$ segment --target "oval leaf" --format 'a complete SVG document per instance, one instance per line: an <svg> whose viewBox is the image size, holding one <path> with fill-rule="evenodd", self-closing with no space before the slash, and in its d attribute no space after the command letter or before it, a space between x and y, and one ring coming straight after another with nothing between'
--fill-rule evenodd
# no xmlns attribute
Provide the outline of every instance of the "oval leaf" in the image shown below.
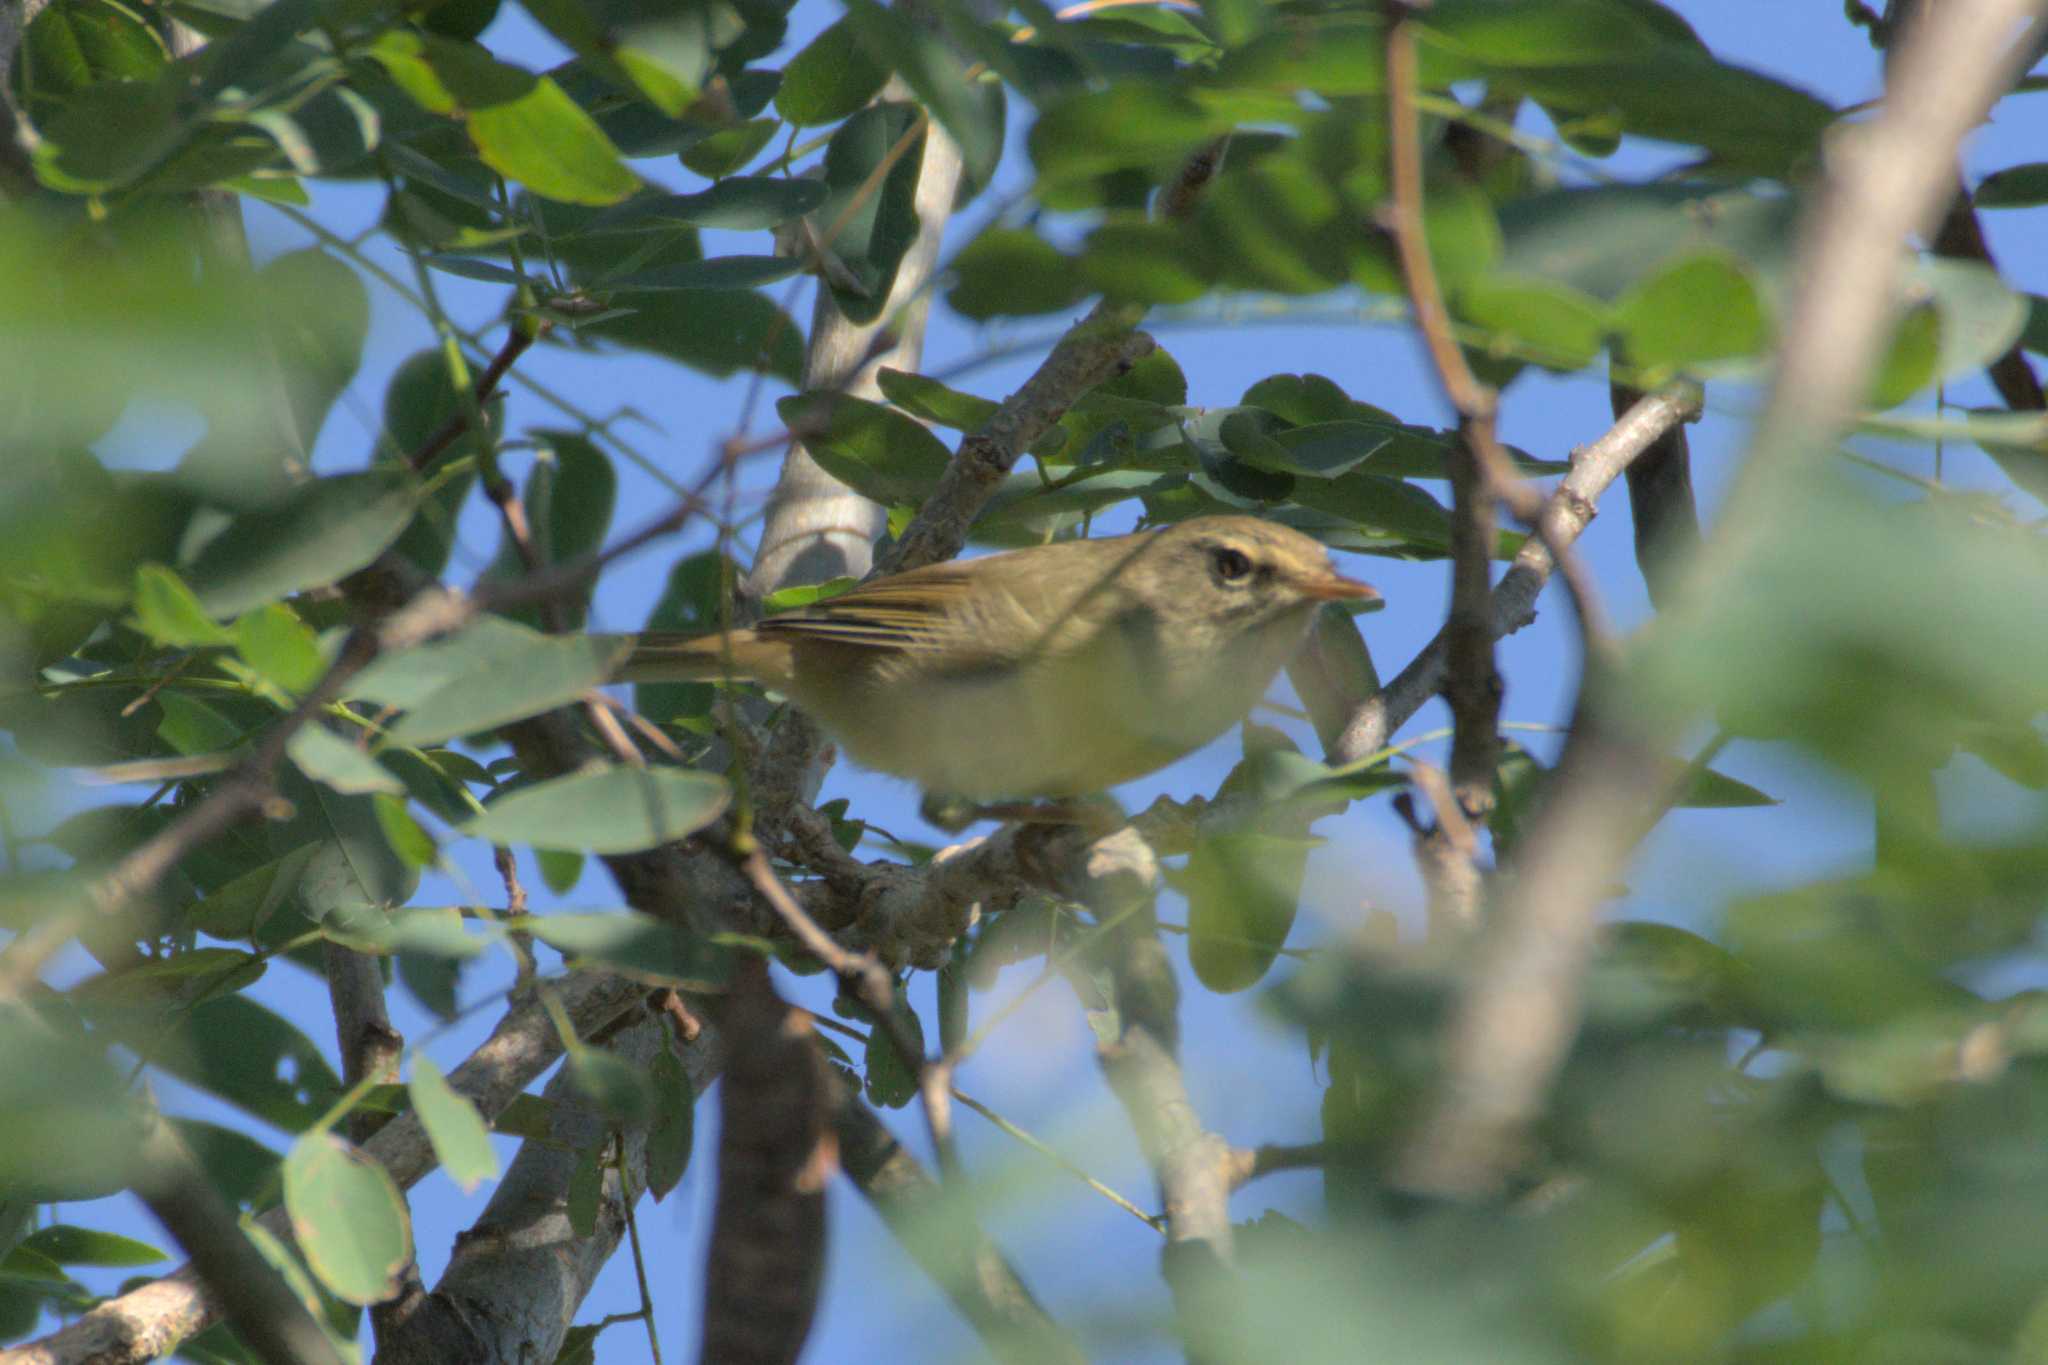
<svg viewBox="0 0 2048 1365"><path fill-rule="evenodd" d="M608 853L640 851L695 832L714 821L726 808L730 793L724 780L706 773L668 768L642 769L615 766L591 770L521 789L492 804L464 832L495 843Z"/></svg>
<svg viewBox="0 0 2048 1365"><path fill-rule="evenodd" d="M446 1172L466 1193L473 1191L480 1181L497 1176L499 1168L496 1154L491 1145L485 1124L472 1103L454 1090L433 1061L422 1055L416 1060L409 1090L412 1103Z"/></svg>
<svg viewBox="0 0 2048 1365"><path fill-rule="evenodd" d="M381 1302L399 1291L401 1273L413 1257L411 1227L402 1196L383 1166L324 1130L302 1135L289 1152L283 1167L284 1200L294 1234L312 1272L338 1297L350 1304Z"/></svg>

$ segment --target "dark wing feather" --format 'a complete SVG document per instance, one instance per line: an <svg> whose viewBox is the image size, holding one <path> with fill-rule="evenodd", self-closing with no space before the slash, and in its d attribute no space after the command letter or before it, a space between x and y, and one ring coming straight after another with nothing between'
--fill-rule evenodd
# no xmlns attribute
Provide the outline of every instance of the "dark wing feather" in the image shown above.
<svg viewBox="0 0 2048 1365"><path fill-rule="evenodd" d="M966 575L948 564L876 580L810 606L766 618L755 628L762 634L790 634L860 646L911 651L931 650L960 641L971 589Z"/></svg>

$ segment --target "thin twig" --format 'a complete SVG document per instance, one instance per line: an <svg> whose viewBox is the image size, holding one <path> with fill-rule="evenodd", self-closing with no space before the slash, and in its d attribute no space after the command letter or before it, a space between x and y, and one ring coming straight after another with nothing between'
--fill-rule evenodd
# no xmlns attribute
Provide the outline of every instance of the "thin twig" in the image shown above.
<svg viewBox="0 0 2048 1365"><path fill-rule="evenodd" d="M1481 484L1544 539L1570 590L1589 661L1611 653L1612 633L1589 571L1569 551L1568 541L1553 537L1543 522L1541 493L1520 478L1497 435L1497 395L1474 375L1459 345L1428 250L1424 229L1422 159L1416 101L1418 87L1416 46L1410 16L1420 6L1412 0L1384 0L1388 21L1385 52L1389 108L1391 226L1413 312L1440 380L1460 417L1461 443L1474 459ZM1470 776L1454 760L1452 776L1463 800L1469 797Z"/></svg>
<svg viewBox="0 0 2048 1365"><path fill-rule="evenodd" d="M1396 796L1395 811L1410 826L1416 859L1428 894L1428 929L1432 938L1467 933L1478 926L1485 883L1476 862L1479 852L1477 833L1440 768L1418 760L1411 764L1411 783L1429 801L1435 820L1425 823L1416 813L1408 792Z"/></svg>
<svg viewBox="0 0 2048 1365"><path fill-rule="evenodd" d="M851 952L825 931L794 898L769 863L766 852L757 843L740 860L741 869L758 894L771 907L801 945L834 971L869 1009L906 1066L918 1075L924 1111L943 1166L955 1161L950 1115L942 1096L935 1099L930 1081L935 1072L921 1045L897 1013L893 976L873 954Z"/></svg>
<svg viewBox="0 0 2048 1365"><path fill-rule="evenodd" d="M1148 1213L1129 1199L1095 1177L1084 1168L1053 1147L986 1105L955 1088L951 1093L959 1102L1017 1141L1050 1160L1113 1204L1160 1233L1166 1232L1166 1218L1162 1215Z"/></svg>
<svg viewBox="0 0 2048 1365"><path fill-rule="evenodd" d="M1559 542L1576 538L1593 519L1598 498L1624 470L1665 432L1700 415L1700 391L1688 384L1673 384L1642 399L1597 441L1572 453L1572 469L1551 494L1539 520ZM1447 631L1441 631L1402 671L1371 696L1357 703L1327 757L1335 764L1353 763L1384 750L1391 736L1440 691L1448 667ZM1527 540L1493 592L1494 632L1499 637L1515 632L1534 619L1534 605L1556 562L1544 539Z"/></svg>

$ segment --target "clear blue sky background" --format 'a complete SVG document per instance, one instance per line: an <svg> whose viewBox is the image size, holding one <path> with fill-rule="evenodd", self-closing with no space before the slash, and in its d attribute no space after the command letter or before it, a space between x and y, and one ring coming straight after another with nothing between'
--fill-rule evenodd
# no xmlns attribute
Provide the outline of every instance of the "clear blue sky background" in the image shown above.
<svg viewBox="0 0 2048 1365"><path fill-rule="evenodd" d="M969 1113L960 1115L966 1165L988 1181L983 1219L1041 1297L1106 1360L1168 1359L1123 1335L1131 1324L1166 1312L1155 1233ZM1623 913L1706 928L1730 896L1857 866L1869 857L1870 810L1854 792L1781 750L1738 743L1718 765L1786 802L1777 812L1678 813L1651 838L1632 874ZM1356 300L1333 297L1308 316L1277 309L1260 321L1155 325L1154 332L1185 368L1196 405L1233 403L1252 380L1274 372L1316 372L1409 420L1446 425L1449 415L1410 332L1344 317ZM1153 1203L1150 1177L1096 1071L1079 1009L1064 986L1048 986L1012 1018L960 1077L962 1086L1143 1205ZM845 1183L833 1186L830 1270L810 1361L973 1359L975 1340ZM1255 997L1210 998L1188 979L1186 1071L1205 1120L1236 1144L1314 1140L1321 1079L1298 1041L1263 1022ZM630 433L673 476L690 482L740 421L744 382L719 383L646 358L547 351L530 369L593 413L633 406L659 425ZM1713 50L1807 88L1840 106L1878 92L1878 58L1832 0L1676 0ZM1337 941L1382 909L1416 931L1421 897L1400 825L1382 797L1322 823L1296 944ZM699 1106L698 1160L666 1202L639 1210L665 1360L694 1357L710 1205L716 1103ZM400 358L433 341L425 320L375 285L366 367L325 431L314 464L329 473L361 463L386 381ZM1528 375L1506 396L1503 435L1536 454L1557 459L1609 426L1605 383ZM1537 624L1503 646L1507 720L1551 724L1563 720L1576 672L1565 609L1551 595ZM1439 627L1446 596L1445 566L1360 559L1347 566L1381 586L1389 607L1364 623L1383 675L1392 676ZM1985 830L2041 820L2044 803L1965 758L1942 777L1951 818ZM1649 611L1632 558L1624 495L1617 489L1583 543L1621 624L1640 622ZM1720 385L1692 436L1696 478L1708 517L1742 442L1755 393ZM488 1193L465 1196L437 1174L412 1192L421 1268L431 1284ZM700 547L700 536L647 551L607 578L592 624L622 630L643 622L674 556ZM2012 99L1969 149L1973 176L2036 156L2048 140L2048 94ZM982 330L938 310L930 327L924 370L946 372L1004 342L1053 337L1067 318ZM873 822L924 838L907 785L840 767L826 786ZM299 969L283 963L252 991L334 1055L326 998ZM197 433L177 411L137 411L102 448L110 459L157 464ZM1210 793L1239 754L1235 736L1121 793L1134 810L1161 793ZM2021 219L1984 215L2004 272L2021 288L2048 292L2048 244L2026 238ZM422 905L500 898L486 849L456 845L457 868L421 888ZM1240 1219L1272 1208L1313 1218L1321 1197L1315 1175L1262 1180L1235 1199ZM513 59L544 68L564 54L509 5L487 39ZM58 1209L58 1217L168 1244L137 1204L120 1199ZM320 191L316 213L350 236L375 219L378 195L348 186ZM616 1256L583 1309L585 1322L638 1307L630 1260ZM444 301L467 324L492 318L502 303L498 287L441 277ZM619 528L630 528L667 501L657 481L622 463ZM496 554L495 521L473 506L451 573L474 574ZM1044 347L971 371L959 384L999 398L1035 366ZM307 244L303 231L258 205L249 224L259 258ZM433 1041L429 1052L447 1067L468 1053L499 1013L494 1007ZM261 1130L217 1101L169 1083L160 1092L171 1109ZM599 1360L627 1365L650 1358L646 1338L630 1323L600 1338ZM1630 145L1607 165L1621 175L1649 174L1680 159L1670 148ZM2004 488L1974 448L1949 451L1943 474L1953 482ZM618 906L617 892L596 868L560 903L589 909ZM792 49L838 14L837 6L802 0L791 29ZM511 964L484 960L465 979L465 1000L503 989ZM425 1038L436 1023L396 989L393 1020L409 1040ZM556 413L515 388L509 426L560 424ZM984 196L948 232L949 250L970 239L998 196ZM922 1152L922 1125L910 1109L891 1118L898 1135ZM1980 379L1950 389L1952 403L1996 402ZM778 457L766 455L747 471L746 488L765 490ZM1446 723L1441 705L1426 709L1404 733L1411 736ZM751 415L750 436L773 430L773 407L764 400ZM822 1010L827 1003L816 980L796 984L796 995ZM1006 184L1024 183L1018 125ZM639 168L681 185L672 161ZM761 247L709 239L707 255ZM104 796L53 792L64 809ZM1551 736L1521 736L1539 754L1555 751ZM929 979L914 995L931 1028ZM394 252L373 248L401 278L409 273ZM1006 975L1001 994L1015 990L1036 968ZM808 318L808 288L791 309Z"/></svg>

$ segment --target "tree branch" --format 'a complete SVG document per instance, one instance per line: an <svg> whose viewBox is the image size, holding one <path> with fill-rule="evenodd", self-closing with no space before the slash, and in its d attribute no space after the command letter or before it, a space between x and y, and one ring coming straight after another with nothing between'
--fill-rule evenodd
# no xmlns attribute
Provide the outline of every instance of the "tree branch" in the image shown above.
<svg viewBox="0 0 2048 1365"><path fill-rule="evenodd" d="M1233 1237L1227 1202L1231 1191L1229 1145L1204 1127L1189 1096L1178 1056L1178 984L1150 913L1160 880L1157 859L1135 829L1127 827L1092 844L1063 871L1067 895L1087 906L1098 923L1112 926L1102 951L1114 984L1115 1037L1098 1043L1098 1064L1125 1111L1158 1182L1168 1228L1162 1265L1184 1329L1197 1346L1215 1342L1234 1320L1235 1285L1229 1274ZM1077 978L1077 988L1087 1001L1093 989Z"/></svg>
<svg viewBox="0 0 2048 1365"><path fill-rule="evenodd" d="M1572 453L1572 469L1549 497L1538 519L1561 544L1576 538L1594 518L1596 500L1629 465L1667 431L1699 416L1699 393L1692 385L1671 385L1641 400L1598 441ZM1384 749L1394 733L1442 688L1448 661L1447 633L1443 630L1385 687L1356 705L1327 756L1332 763L1354 763ZM1527 540L1493 592L1494 631L1497 637L1510 634L1534 620L1534 605L1556 562L1542 537Z"/></svg>
<svg viewBox="0 0 2048 1365"><path fill-rule="evenodd" d="M0 1353L0 1365L137 1365L157 1358L221 1318L221 1305L205 1289L194 1266L190 1266L105 1302L52 1336ZM452 1087L473 1102L487 1121L495 1117L563 1052L563 1043L538 999L526 999L509 1011L486 1042L448 1076ZM593 1034L640 1005L646 990L635 983L601 973L579 972L553 984L552 988L580 1034ZM402 1189L415 1184L439 1164L418 1116L408 1113L393 1118L363 1146L366 1154L382 1163ZM280 1205L257 1220L274 1235L289 1239L289 1221Z"/></svg>
<svg viewBox="0 0 2048 1365"><path fill-rule="evenodd" d="M1690 473L1689 441L1683 426L1672 426L1660 434L1626 469L1636 559L1653 605L1660 608L1667 602L1674 573L1695 551L1700 539L1699 521ZM1610 404L1617 421L1645 398L1641 392L1616 380L1610 382Z"/></svg>
<svg viewBox="0 0 2048 1365"><path fill-rule="evenodd" d="M1687 571L1657 631L1679 631L1763 539L1783 527L1777 510L1853 411L1899 302L1894 284L1908 234L1929 231L1942 210L1958 143L2010 80L2016 58L2011 39L2037 0L1979 0L1919 9L1890 70L1891 90L1872 123L1842 130L1793 275L1796 290L1769 396L1720 524ZM1599 904L1640 835L1669 774L1660 758L1681 721L1659 716L1656 730L1581 689L1580 707L1550 795L1519 845L1524 854L1453 1013L1443 1083L1398 1163L1399 1178L1409 1189L1453 1197L1489 1197L1500 1191L1578 1026Z"/></svg>
<svg viewBox="0 0 2048 1365"><path fill-rule="evenodd" d="M721 1089L721 1118L716 1209L708 1256L699 1361L704 1365L793 1365L808 1336L822 1284L825 1232L825 1184L837 1162L837 1140L829 1124L832 1077L810 1034L809 1015L785 1004L771 986L764 960L747 956L720 1006L720 1025L727 1042L726 1074Z"/></svg>
<svg viewBox="0 0 2048 1365"><path fill-rule="evenodd" d="M544 1093L554 1106L548 1137L525 1141L476 1223L457 1237L453 1256L433 1290L409 1306L401 1321L378 1333L377 1365L434 1365L457 1360L504 1361L553 1358L599 1272L615 1251L626 1225L624 1203L646 1190L646 1124L626 1129L623 1158L627 1181L606 1169L596 1230L586 1238L574 1232L566 1196L573 1173L588 1152L610 1140L607 1119L580 1096L566 1067L551 1079ZM669 1022L662 1015L649 1014L605 1040L604 1046L643 1073L668 1042ZM682 1050L683 1063L697 1094L711 1087L722 1057L714 1031L701 1028L696 1042Z"/></svg>

